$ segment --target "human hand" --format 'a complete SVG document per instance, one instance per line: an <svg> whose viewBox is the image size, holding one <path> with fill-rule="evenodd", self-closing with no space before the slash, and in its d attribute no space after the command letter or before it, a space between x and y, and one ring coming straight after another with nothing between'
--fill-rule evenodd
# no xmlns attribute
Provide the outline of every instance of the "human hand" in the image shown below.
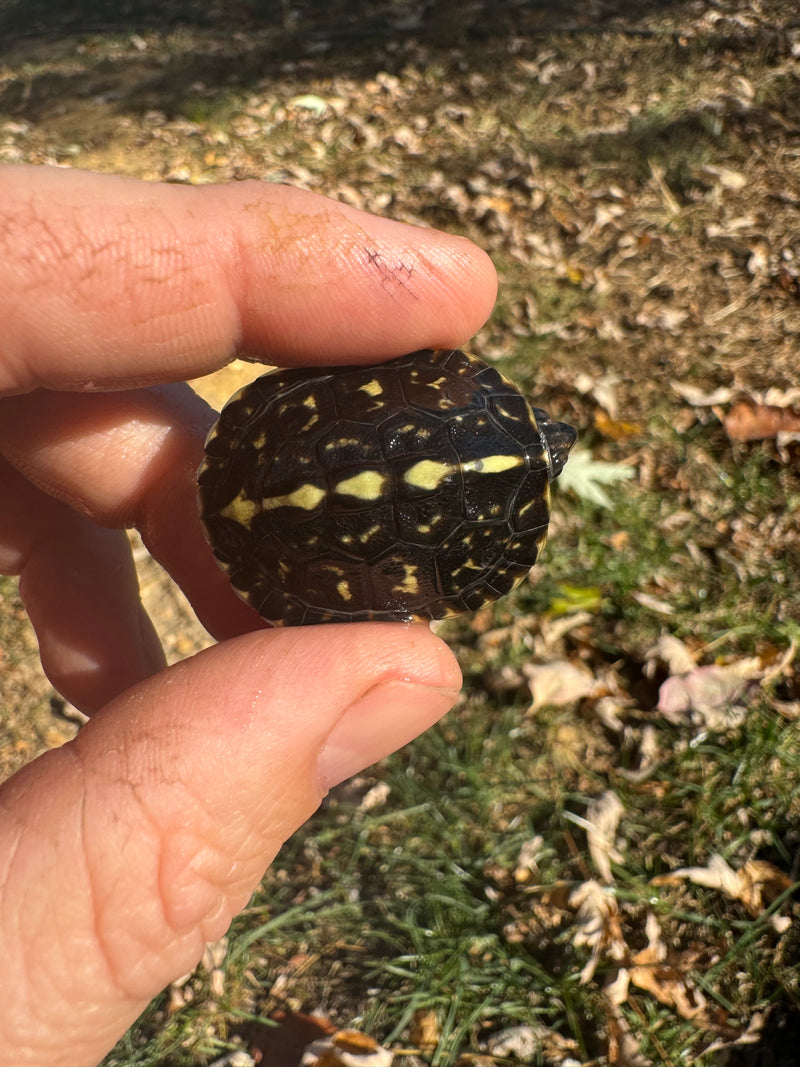
<svg viewBox="0 0 800 1067"><path fill-rule="evenodd" d="M461 675L449 650L424 625L368 624L269 630L236 598L212 558L197 517L194 478L212 411L181 381L215 370L239 352L282 363L376 362L422 347L458 346L482 324L494 301L496 278L486 255L462 239L373 217L330 200L286 187L256 183L191 189L47 168L0 168L0 501L0 572L20 574L20 592L38 635L43 664L56 689L94 717L74 740L24 768L0 789L0 1064L87 1064L99 1060L166 983L190 969L245 903L283 841L313 813L328 788L397 748L437 720L454 701ZM205 627L222 643L169 669L139 599L126 525L138 526L149 549L183 587Z"/></svg>

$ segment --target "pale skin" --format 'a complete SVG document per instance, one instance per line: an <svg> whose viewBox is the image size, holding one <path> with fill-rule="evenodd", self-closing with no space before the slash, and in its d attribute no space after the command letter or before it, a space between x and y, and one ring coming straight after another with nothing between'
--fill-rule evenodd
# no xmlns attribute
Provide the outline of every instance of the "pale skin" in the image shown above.
<svg viewBox="0 0 800 1067"><path fill-rule="evenodd" d="M0 572L20 575L20 592L37 632L44 668L57 690L93 717L73 742L38 759L0 787L0 1064L85 1065L100 1060L165 984L189 970L245 904L283 841L313 813L327 789L406 743L443 715L456 698L461 676L448 648L423 625L371 624L268 630L232 593L204 541L194 501L194 477L213 412L182 382L217 369L238 354L283 364L374 363L424 346L459 346L480 327L493 306L497 279L488 257L467 240L374 217L313 194L263 182L191 189L48 168L7 167L0 177ZM180 584L218 645L170 669L141 605L124 527L135 524L153 554Z"/></svg>

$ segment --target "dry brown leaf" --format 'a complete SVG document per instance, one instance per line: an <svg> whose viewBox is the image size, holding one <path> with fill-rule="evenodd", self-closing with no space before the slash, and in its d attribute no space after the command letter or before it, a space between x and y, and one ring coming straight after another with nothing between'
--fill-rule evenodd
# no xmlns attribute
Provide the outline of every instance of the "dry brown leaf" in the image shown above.
<svg viewBox="0 0 800 1067"><path fill-rule="evenodd" d="M534 638L534 651L543 657L553 649L562 639L567 634L580 627L592 622L592 615L585 611L578 611L570 614L549 618L544 616L538 620L539 632Z"/></svg>
<svg viewBox="0 0 800 1067"><path fill-rule="evenodd" d="M701 173L704 177L708 177L718 182L723 188L735 191L742 189L747 184L748 178L744 173L726 167L707 165L702 168Z"/></svg>
<svg viewBox="0 0 800 1067"><path fill-rule="evenodd" d="M667 948L661 937L660 927L654 914L649 912L646 921L647 946L635 955L629 970L630 981L639 988L645 990L661 1003L676 1010L683 1018L692 1019L706 1010L706 999L689 977L678 968L667 963Z"/></svg>
<svg viewBox="0 0 800 1067"><path fill-rule="evenodd" d="M578 1052L578 1044L573 1040L562 1036L549 1028L539 1025L518 1025L503 1030L493 1035L486 1042L487 1050L495 1057L522 1063L531 1063L538 1062L537 1056L545 1055L549 1061L562 1062L566 1056Z"/></svg>
<svg viewBox="0 0 800 1067"><path fill-rule="evenodd" d="M734 396L736 391L729 387L719 387L708 393L697 386L687 383L671 381L671 388L689 404L694 407L711 407L729 402Z"/></svg>
<svg viewBox="0 0 800 1067"><path fill-rule="evenodd" d="M522 669L531 691L533 701L531 710L537 710L546 705L561 706L575 702L591 693L595 685L595 680L590 670L582 665L576 665L564 659L542 664L525 664Z"/></svg>
<svg viewBox="0 0 800 1067"><path fill-rule="evenodd" d="M762 1041L764 1025L769 1013L769 1008L766 1012L754 1014L748 1024L746 1031L732 1041L728 1041L722 1038L718 1039L705 1049L705 1054L708 1055L731 1049L755 1045ZM720 1065L728 1062L727 1056L719 1059Z"/></svg>
<svg viewBox="0 0 800 1067"><path fill-rule="evenodd" d="M736 705L751 681L758 677L761 667L760 660L755 657L725 665L699 666L687 674L671 676L659 688L658 710L672 723L679 724L688 720L699 720L703 727L715 731L734 727L740 724L745 714L744 705Z"/></svg>
<svg viewBox="0 0 800 1067"><path fill-rule="evenodd" d="M636 324L649 329L660 329L671 334L678 334L688 318L688 313L684 310L656 305L648 302L636 316Z"/></svg>
<svg viewBox="0 0 800 1067"><path fill-rule="evenodd" d="M754 917L758 915L792 885L791 880L785 873L768 861L750 860L738 871L740 888L739 898L750 914Z"/></svg>
<svg viewBox="0 0 800 1067"><path fill-rule="evenodd" d="M613 791L607 791L589 804L585 821L590 856L595 867L602 880L608 883L612 882L611 861L621 863L623 858L614 845L617 828L626 809Z"/></svg>
<svg viewBox="0 0 800 1067"><path fill-rule="evenodd" d="M591 979L602 959L622 960L627 956L628 950L623 937L617 903L612 892L595 881L591 880L581 884L569 897L569 906L577 909L573 941L576 946L586 946L592 949L592 956L581 972L581 984L587 984Z"/></svg>
<svg viewBox="0 0 800 1067"><path fill-rule="evenodd" d="M632 596L641 606L656 613L669 616L675 614L675 608L664 600L653 595L638 591L634 591Z"/></svg>
<svg viewBox="0 0 800 1067"><path fill-rule="evenodd" d="M355 1030L344 1030L312 1042L304 1052L300 1062L301 1067L391 1067L394 1059L393 1052L381 1046L366 1034Z"/></svg>
<svg viewBox="0 0 800 1067"><path fill-rule="evenodd" d="M723 425L730 440L749 441L768 439L777 439L779 435L800 435L800 415L792 409L764 404L758 404L747 401L738 401L723 418Z"/></svg>
<svg viewBox="0 0 800 1067"><path fill-rule="evenodd" d="M602 435L614 441L619 441L642 434L642 424L611 419L605 412L599 410L594 413L594 425Z"/></svg>
<svg viewBox="0 0 800 1067"><path fill-rule="evenodd" d="M582 371L575 376L574 386L580 393L591 396L595 401L607 414L610 419L615 420L618 414L619 406L617 396L617 388L623 381L622 377L614 372L610 371L598 378Z"/></svg>
<svg viewBox="0 0 800 1067"><path fill-rule="evenodd" d="M637 1039L631 1034L627 1022L612 1001L609 1000L607 1020L608 1036L608 1047L607 1056L610 1067L652 1067L651 1062L644 1058L640 1051L640 1045Z"/></svg>
<svg viewBox="0 0 800 1067"><path fill-rule="evenodd" d="M785 873L767 861L755 860L748 861L736 872L719 854L713 854L706 867L683 868L652 879L653 885L677 885L686 879L699 885L720 890L729 897L742 903L753 918L760 915L779 895L791 886L791 881Z"/></svg>
<svg viewBox="0 0 800 1067"><path fill-rule="evenodd" d="M415 1011L409 1034L409 1039L414 1048L425 1054L429 1054L435 1050L441 1038L441 1027L438 1013L432 1009L421 1009Z"/></svg>
<svg viewBox="0 0 800 1067"><path fill-rule="evenodd" d="M656 663L659 661L663 662L671 675L677 675L688 674L696 667L696 657L686 644L670 634L663 634L656 643L645 653L645 672L647 677L651 678L655 675Z"/></svg>

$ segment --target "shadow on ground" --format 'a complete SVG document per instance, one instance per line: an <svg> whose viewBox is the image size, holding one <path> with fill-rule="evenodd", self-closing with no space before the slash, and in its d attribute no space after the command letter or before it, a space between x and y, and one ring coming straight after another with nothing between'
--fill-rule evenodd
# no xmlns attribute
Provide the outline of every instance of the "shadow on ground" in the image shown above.
<svg viewBox="0 0 800 1067"><path fill-rule="evenodd" d="M199 84L223 90L245 90L271 76L295 70L314 80L341 74L367 78L382 70L394 73L410 62L468 63L471 71L495 70L499 55L514 54L514 40L546 39L553 34L596 34L614 32L633 37L650 37L660 19L679 27L682 13L694 8L685 0L644 0L634 3L604 0L578 6L569 0L453 0L399 4L390 0L235 0L228 4L188 0L132 0L120 4L105 0L65 3L54 12L51 0L0 0L0 62L17 71L24 62L29 74L0 84L0 111L9 117L41 122L68 99L114 98L127 110L159 109L170 118L180 113L188 85ZM133 55L130 48L107 50L111 40L151 34L171 36L174 47L166 53L144 47ZM750 48L755 43L745 30L726 23L714 40L703 39L705 50ZM70 63L79 48L82 55L97 53L90 78L85 63ZM780 29L767 42L759 29L759 47L779 47ZM46 73L36 69L44 62L51 66Z"/></svg>

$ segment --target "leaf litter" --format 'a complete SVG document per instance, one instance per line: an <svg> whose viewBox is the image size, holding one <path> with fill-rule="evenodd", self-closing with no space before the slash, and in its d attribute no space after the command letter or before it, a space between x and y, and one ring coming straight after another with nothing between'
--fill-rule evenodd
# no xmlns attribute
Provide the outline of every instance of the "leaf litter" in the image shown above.
<svg viewBox="0 0 800 1067"><path fill-rule="evenodd" d="M323 192L354 206L465 233L491 252L501 272L500 307L474 345L488 359L503 359L581 429L581 442L560 479L547 566L513 609L481 614L455 636L468 679L481 733L517 701L511 726L519 760L534 759L538 734L547 739L546 773L537 761L526 804L505 796L489 809L499 844L509 836L509 856L486 860L486 895L500 908L505 941L563 959L602 1000L593 1050L614 1064L652 1062L663 1023L643 1023L642 997L711 1036L710 1049L757 1036L767 1011L737 1017L696 980L732 952L712 923L717 899L757 922L789 888L797 804L764 823L765 782L747 785L747 755L739 740L764 713L794 724L800 702L791 626L800 616L789 582L797 573L797 363L800 340L800 252L796 230L800 179L795 101L800 37L781 9L725 2L633 16L595 4L599 17L575 13L568 34L546 34L548 14L501 2L492 13L492 64L480 63L460 28L486 35L483 5L468 4L448 26L444 51L424 35L431 12L414 4L386 9L388 41L364 74L355 55L336 60L342 22L307 23L304 49L273 54L270 33L255 20L217 37L188 24L165 37L158 30L83 39L49 67L63 79L80 72L82 101L47 99L32 67L2 70L8 112L0 122L0 159L83 166L184 183L267 177ZM494 1032L474 1040L475 1056L549 1056L554 1065L588 1057L576 1042L544 1024L508 1028L495 1018ZM303 981L326 959L300 942L282 963L254 977L250 1007L301 1014ZM736 808L716 837L697 834L684 778L700 798L730 750ZM230 92L205 74L170 99L169 66L196 56L259 70ZM219 954L174 989L171 1014L178 1018L207 991L213 1004L227 988ZM195 638L142 562L146 596L176 659ZM403 786L377 778L350 795L353 822L391 817ZM442 1007L414 1032L414 1054L434 1059L449 1038ZM769 917L767 954L791 944L796 915L789 895ZM353 1008L352 990L331 1006L324 1041ZM768 781L791 765L767 749L757 778ZM543 813L539 793L547 772L565 796ZM737 587L755 606L746 619L722 600ZM673 805L674 840L647 831ZM319 881L325 865L311 846L303 859ZM147 94L153 73L161 71L165 100ZM300 4L283 14L293 26L311 10ZM401 838L393 847L413 853L414 840ZM529 808L542 823L526 828ZM113 53L111 82L102 66ZM692 924L677 914L694 907Z"/></svg>

